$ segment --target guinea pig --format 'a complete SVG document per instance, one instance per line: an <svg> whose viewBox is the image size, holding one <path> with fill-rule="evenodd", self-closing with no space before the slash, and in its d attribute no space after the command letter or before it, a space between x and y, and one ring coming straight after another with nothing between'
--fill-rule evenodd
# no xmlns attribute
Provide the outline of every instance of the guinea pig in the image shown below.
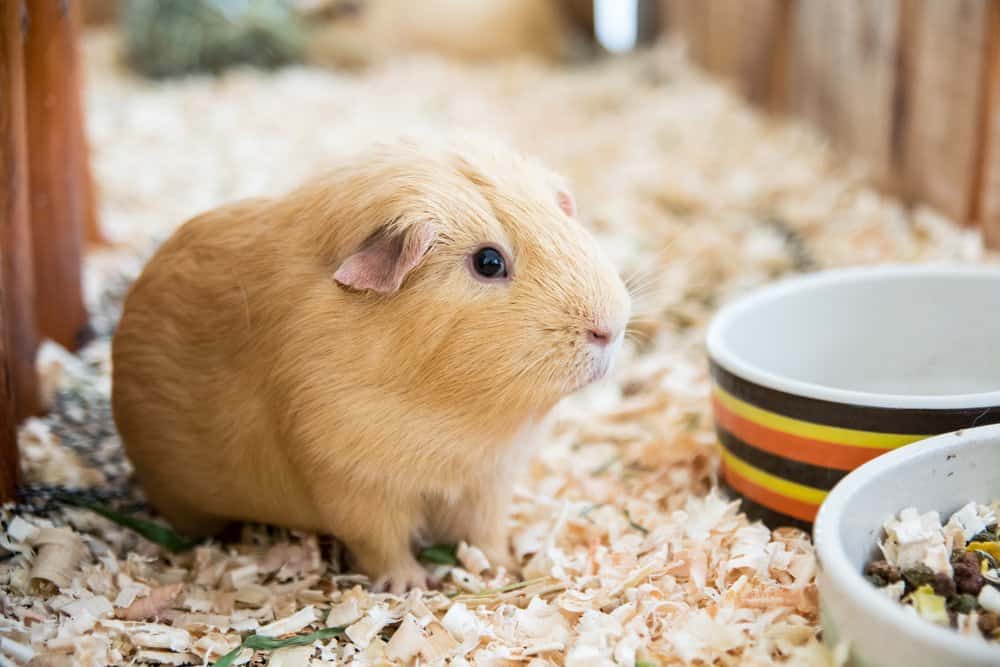
<svg viewBox="0 0 1000 667"><path fill-rule="evenodd" d="M398 593L428 581L412 550L421 544L465 541L480 547L495 567L517 568L508 551L507 516L514 481L530 456L533 436L548 411L562 398L606 374L623 340L631 309L628 290L594 238L574 218L574 201L561 178L540 164L485 138L467 136L439 141L398 140L369 147L287 196L238 202L198 216L182 225L157 251L128 293L113 341L113 413L125 447L149 500L177 529L192 535L210 535L237 519L332 534L346 545L356 566L380 588Z"/></svg>

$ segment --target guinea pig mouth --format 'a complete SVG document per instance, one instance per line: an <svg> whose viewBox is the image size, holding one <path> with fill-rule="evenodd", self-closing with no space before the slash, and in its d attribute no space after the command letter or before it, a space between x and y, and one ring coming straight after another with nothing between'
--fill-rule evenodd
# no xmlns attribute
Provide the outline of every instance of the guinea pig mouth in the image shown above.
<svg viewBox="0 0 1000 667"><path fill-rule="evenodd" d="M613 364L614 354L614 350L610 350L602 354L594 355L589 361L586 377L583 383L584 386L601 380L608 374Z"/></svg>

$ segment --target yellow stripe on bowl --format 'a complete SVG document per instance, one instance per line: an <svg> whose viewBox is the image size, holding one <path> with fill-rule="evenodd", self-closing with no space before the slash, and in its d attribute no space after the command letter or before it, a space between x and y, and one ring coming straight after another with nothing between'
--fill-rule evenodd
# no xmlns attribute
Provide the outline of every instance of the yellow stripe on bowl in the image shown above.
<svg viewBox="0 0 1000 667"><path fill-rule="evenodd" d="M722 446L721 453L726 465L739 475L759 486L784 496L807 503L818 505L825 499L827 492L823 490L793 482L776 476L759 469L732 454Z"/></svg>
<svg viewBox="0 0 1000 667"><path fill-rule="evenodd" d="M720 402L731 411L744 418L772 429L798 436L843 445L875 449L893 449L929 437L929 435L896 434L847 429L839 427L823 425L796 419L765 410L732 396L718 385L714 384L713 391Z"/></svg>

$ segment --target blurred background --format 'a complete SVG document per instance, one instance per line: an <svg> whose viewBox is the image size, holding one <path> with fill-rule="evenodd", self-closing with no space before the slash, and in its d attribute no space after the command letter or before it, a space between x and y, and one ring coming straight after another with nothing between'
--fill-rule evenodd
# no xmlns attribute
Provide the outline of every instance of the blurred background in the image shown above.
<svg viewBox="0 0 1000 667"><path fill-rule="evenodd" d="M102 30L115 40L114 59L136 75L160 81L239 68L312 67L354 76L416 54L477 65L532 60L557 70L580 73L609 57L640 51L666 38L683 45L688 61L728 82L731 89L763 110L805 120L845 153L862 160L876 185L913 203L927 203L959 223L983 223L992 235L1000 219L1000 197L988 195L1000 187L997 98L1000 81L997 51L998 7L988 0L908 0L828 2L805 0L431 0L417 4L397 0L93 0L82 2L87 31ZM411 115L416 121L433 115L426 112ZM481 70L483 80L496 74Z"/></svg>
<svg viewBox="0 0 1000 667"><path fill-rule="evenodd" d="M781 277L833 267L890 262L995 262L1000 235L1000 2L994 0L57 0L2 0L0 9L0 498L45 499L52 489L83 488L103 499L143 505L116 434L110 408L110 340L125 292L159 242L191 216L234 199L283 193L364 143L406 133L471 129L498 137L541 158L571 181L581 223L591 229L635 291L630 338L613 376L560 405L518 507L521 535L554 535L563 500L591 504L570 528L603 531L596 540L636 545L634 532L689 536L677 561L701 564L703 586L748 528L742 515L711 534L694 516L729 512L709 491L718 485L719 452L712 426L704 340L706 324L723 303ZM819 644L816 600L792 598L764 569L743 592L739 617L698 612L692 619L733 644L700 644L671 629L656 638L655 652L730 665L737 645L760 664L798 655L786 664L831 666ZM812 551L805 534L774 538L800 555L802 584L812 586ZM133 549L105 525L101 534L123 561ZM766 636L781 605L792 621ZM692 609L719 596L693 594ZM195 647L197 662L207 662L208 649ZM583 558L594 542L575 544ZM47 628L62 622L50 608ZM85 645L67 634L65 648Z"/></svg>
<svg viewBox="0 0 1000 667"><path fill-rule="evenodd" d="M398 134L468 128L500 137L548 162L572 181L582 222L596 233L626 275L643 277L641 349L700 351L702 324L729 297L784 274L846 264L937 259L988 260L988 246L1000 237L1000 4L989 0L465 0L24 0L4 3L2 98L5 226L0 227L10 354L19 416L34 413L33 365L39 341L48 338L71 350L112 327L117 315L100 302L112 274L125 286L157 243L187 218L229 200L285 192L360 144Z"/></svg>

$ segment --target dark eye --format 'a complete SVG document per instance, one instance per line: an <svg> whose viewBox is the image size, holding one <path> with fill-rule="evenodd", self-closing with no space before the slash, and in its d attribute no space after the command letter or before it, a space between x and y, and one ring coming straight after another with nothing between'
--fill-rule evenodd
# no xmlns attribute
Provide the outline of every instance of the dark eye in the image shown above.
<svg viewBox="0 0 1000 667"><path fill-rule="evenodd" d="M472 264L474 269L477 274L485 278L495 279L507 277L507 270L505 261L503 255L497 250L488 246L476 252L472 259Z"/></svg>

